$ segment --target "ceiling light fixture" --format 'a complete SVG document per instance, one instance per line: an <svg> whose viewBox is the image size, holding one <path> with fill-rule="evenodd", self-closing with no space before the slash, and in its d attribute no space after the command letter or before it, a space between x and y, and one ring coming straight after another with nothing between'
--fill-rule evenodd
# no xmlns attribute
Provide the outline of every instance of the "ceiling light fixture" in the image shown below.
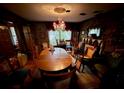
<svg viewBox="0 0 124 93"><path fill-rule="evenodd" d="M67 10L63 7L59 6L55 8L54 7L54 12L59 13L65 13L66 11Z"/></svg>
<svg viewBox="0 0 124 93"><path fill-rule="evenodd" d="M53 22L54 31L55 30L60 31L61 29L62 31L65 30L66 26L64 21L60 18L57 18L59 19L55 22Z"/></svg>
<svg viewBox="0 0 124 93"><path fill-rule="evenodd" d="M54 30L60 31L61 29L62 31L65 30L66 26L64 20L63 22L62 18L58 18L58 20L54 22L53 23ZM59 7L54 8L54 12L59 13L65 13L66 11L67 10L63 7L59 6Z"/></svg>
<svg viewBox="0 0 124 93"><path fill-rule="evenodd" d="M85 13L80 13L80 15L84 16L85 15L87 14Z"/></svg>
<svg viewBox="0 0 124 93"><path fill-rule="evenodd" d="M66 12L70 12L70 10L66 10Z"/></svg>

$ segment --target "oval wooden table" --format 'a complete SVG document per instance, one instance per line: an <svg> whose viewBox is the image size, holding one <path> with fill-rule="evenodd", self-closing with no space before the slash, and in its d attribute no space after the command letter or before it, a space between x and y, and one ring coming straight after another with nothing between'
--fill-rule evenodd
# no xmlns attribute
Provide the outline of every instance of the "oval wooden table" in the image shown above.
<svg viewBox="0 0 124 93"><path fill-rule="evenodd" d="M65 69L69 67L72 63L74 61L72 57L70 57L72 56L68 54L64 49L60 48L55 48L55 51L53 53L49 51L48 47L47 49L43 50L40 54L39 59L36 63L38 68L42 69L40 70L49 71L60 71Z"/></svg>

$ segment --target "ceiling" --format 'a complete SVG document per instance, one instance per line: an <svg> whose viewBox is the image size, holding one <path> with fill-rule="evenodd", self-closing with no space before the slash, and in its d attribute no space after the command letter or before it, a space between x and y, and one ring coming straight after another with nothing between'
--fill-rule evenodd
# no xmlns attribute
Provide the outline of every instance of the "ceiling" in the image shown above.
<svg viewBox="0 0 124 93"><path fill-rule="evenodd" d="M115 4L107 3L24 3L26 4L22 3L6 4L8 3L4 4L1 4L0 6L2 6L16 14L28 20L33 21L54 21L58 19L58 18L62 18L64 21L69 22L80 22L90 18L94 16L99 13L103 13L108 11L111 10L122 7L124 6L124 4L114 3ZM53 9L57 7L62 7L66 9L67 10L63 13L56 13ZM80 13L83 13L81 16ZM70 13L69 11L70 9Z"/></svg>

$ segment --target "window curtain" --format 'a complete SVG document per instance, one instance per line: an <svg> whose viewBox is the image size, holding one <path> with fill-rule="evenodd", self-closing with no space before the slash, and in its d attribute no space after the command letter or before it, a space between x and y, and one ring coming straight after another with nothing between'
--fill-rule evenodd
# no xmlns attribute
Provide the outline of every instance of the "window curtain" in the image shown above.
<svg viewBox="0 0 124 93"><path fill-rule="evenodd" d="M71 40L71 33L73 33L69 30L65 31L67 30L63 31L59 30L60 31L55 30L57 31L51 30L48 32L49 38L49 43L52 45L57 45L61 43L61 41Z"/></svg>

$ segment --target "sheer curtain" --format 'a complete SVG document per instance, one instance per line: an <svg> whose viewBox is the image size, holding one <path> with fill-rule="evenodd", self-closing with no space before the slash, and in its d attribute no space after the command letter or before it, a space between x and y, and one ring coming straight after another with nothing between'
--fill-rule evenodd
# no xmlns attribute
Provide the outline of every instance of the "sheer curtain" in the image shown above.
<svg viewBox="0 0 124 93"><path fill-rule="evenodd" d="M91 34L96 34L97 37L100 36L100 28L92 28L94 29L89 29L88 37L89 36L93 35Z"/></svg>
<svg viewBox="0 0 124 93"><path fill-rule="evenodd" d="M52 30L48 31L49 39L49 41L50 45L57 46L55 45L60 44L60 40L61 41L71 40L71 33L73 33L69 30L61 31L60 29L59 31L55 30L57 31Z"/></svg>

